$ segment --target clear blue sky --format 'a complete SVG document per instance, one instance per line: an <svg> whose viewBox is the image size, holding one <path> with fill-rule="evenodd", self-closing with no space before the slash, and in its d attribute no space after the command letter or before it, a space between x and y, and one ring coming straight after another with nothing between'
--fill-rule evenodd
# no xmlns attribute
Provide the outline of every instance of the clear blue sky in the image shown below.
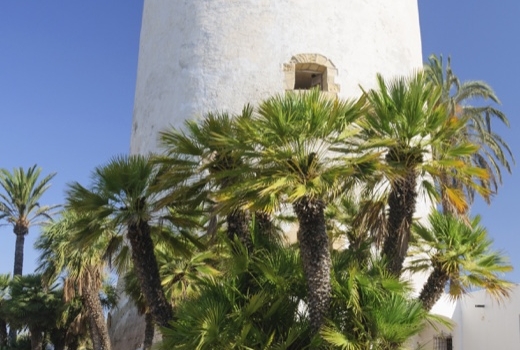
<svg viewBox="0 0 520 350"><path fill-rule="evenodd" d="M142 7L142 0L100 0L78 1L63 0L29 1L1 1L0 15L0 167L11 169L20 166L27 167L36 163L43 168L43 173L57 172L52 187L43 198L42 203L62 204L66 184L72 181L88 184L90 172L95 167L108 161L112 156L128 152L130 136ZM451 55L454 72L463 80L484 80L492 86L502 101L501 108L511 120L511 129L506 129L497 124L496 129L509 143L517 157L520 158L520 96L515 82L520 76L519 64L520 4L517 0L504 0L494 3L482 0L419 0L424 59L431 53ZM495 240L495 247L507 253L516 269L508 278L520 283L520 233L518 229L520 187L514 184L520 179L516 168L513 175L504 175L504 184L490 207L478 202L472 212L483 215L483 222ZM15 238L11 227L0 227L0 273L12 272ZM32 247L39 230L34 227L26 240L24 273L32 272L35 267L36 254Z"/></svg>

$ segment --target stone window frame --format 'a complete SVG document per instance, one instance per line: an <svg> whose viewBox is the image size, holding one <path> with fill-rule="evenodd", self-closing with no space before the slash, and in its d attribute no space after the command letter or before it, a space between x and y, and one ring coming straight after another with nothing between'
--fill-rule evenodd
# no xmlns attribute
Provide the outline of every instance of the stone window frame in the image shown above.
<svg viewBox="0 0 520 350"><path fill-rule="evenodd" d="M441 333L442 334L435 335L433 339L433 344L434 350L453 350L453 338L451 334L447 334Z"/></svg>
<svg viewBox="0 0 520 350"><path fill-rule="evenodd" d="M307 53L305 54L298 54L293 56L289 62L284 64L283 68L285 80L284 85L285 91L294 91L295 81L295 74L298 69L315 71L322 74L322 91L335 95L337 95L340 90L340 85L335 83L335 78L338 74L338 71L334 64L326 57L317 53Z"/></svg>

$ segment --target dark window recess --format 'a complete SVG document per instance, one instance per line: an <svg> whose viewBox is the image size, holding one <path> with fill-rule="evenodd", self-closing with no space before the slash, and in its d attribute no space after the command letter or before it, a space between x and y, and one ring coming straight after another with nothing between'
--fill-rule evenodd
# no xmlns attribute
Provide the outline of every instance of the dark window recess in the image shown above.
<svg viewBox="0 0 520 350"><path fill-rule="evenodd" d="M308 90L318 86L320 90L323 90L323 74L320 72L304 70L296 70L295 75L295 83L294 90Z"/></svg>
<svg viewBox="0 0 520 350"><path fill-rule="evenodd" d="M442 335L438 336L434 336L434 350L453 350L453 343L452 336L450 335Z"/></svg>

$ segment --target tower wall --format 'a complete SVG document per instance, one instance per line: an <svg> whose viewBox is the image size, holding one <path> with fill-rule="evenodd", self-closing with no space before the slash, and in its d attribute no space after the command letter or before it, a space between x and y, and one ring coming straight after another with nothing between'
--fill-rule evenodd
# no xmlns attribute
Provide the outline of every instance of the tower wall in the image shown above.
<svg viewBox="0 0 520 350"><path fill-rule="evenodd" d="M420 33L417 4L416 0L223 0L145 0L141 34L131 147L131 153L145 153L157 150L157 133L170 125L180 128L185 119L198 117L209 111L239 112L245 103L254 103L273 94L282 92L288 88L287 80L291 74L291 60L312 57L320 63L325 59L331 66L335 87L341 97L359 95L359 86L372 87L377 72L387 76L406 74L422 65Z"/></svg>

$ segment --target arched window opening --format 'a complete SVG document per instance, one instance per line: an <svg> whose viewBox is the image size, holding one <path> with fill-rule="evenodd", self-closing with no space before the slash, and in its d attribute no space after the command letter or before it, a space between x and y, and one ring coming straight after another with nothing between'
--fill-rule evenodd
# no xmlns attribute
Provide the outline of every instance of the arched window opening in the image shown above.
<svg viewBox="0 0 520 350"><path fill-rule="evenodd" d="M434 336L434 350L453 350L453 340L451 335L450 335L440 334L442 335L438 335Z"/></svg>
<svg viewBox="0 0 520 350"><path fill-rule="evenodd" d="M337 70L330 60L322 55L314 53L315 54L300 54L293 56L289 62L284 64L285 84L285 90L289 91L294 90L307 90L318 87L321 91L331 93L335 95L339 92L339 85L335 83L334 79L337 74Z"/></svg>

